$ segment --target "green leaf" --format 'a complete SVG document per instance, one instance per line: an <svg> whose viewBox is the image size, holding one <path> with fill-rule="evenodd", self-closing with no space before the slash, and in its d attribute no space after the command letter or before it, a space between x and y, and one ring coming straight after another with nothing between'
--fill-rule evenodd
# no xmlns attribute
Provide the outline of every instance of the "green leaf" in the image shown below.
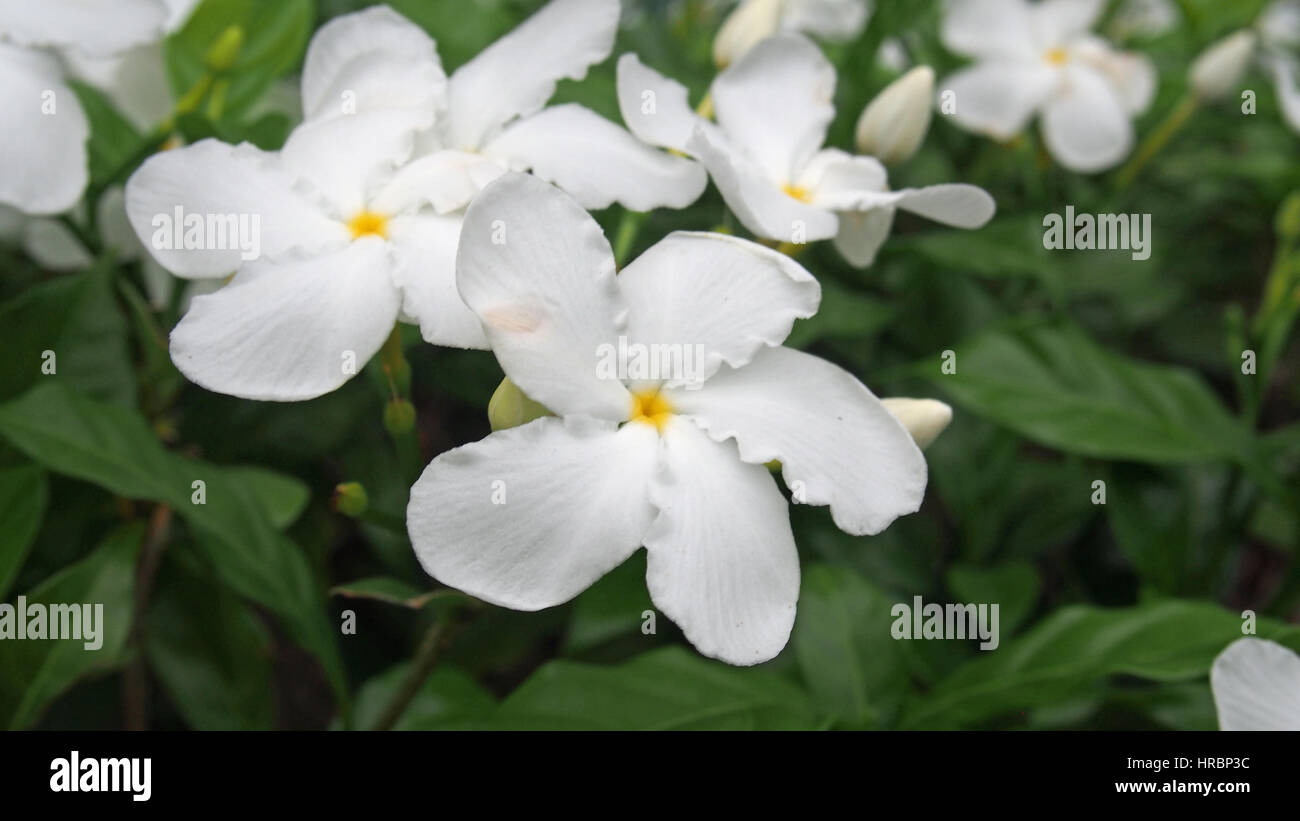
<svg viewBox="0 0 1300 821"><path fill-rule="evenodd" d="M0 325L5 331L5 356L0 359L0 400L14 397L39 381L68 383L100 399L127 405L135 405L135 381L128 348L126 322L114 300L107 269L103 266L78 274L61 276L34 286L0 306ZM47 361L53 366L53 373L44 372Z"/></svg>
<svg viewBox="0 0 1300 821"><path fill-rule="evenodd" d="M101 91L85 84L73 81L71 85L89 122L91 134L87 144L87 150L91 184L106 185L140 147L142 138L135 128L113 105Z"/></svg>
<svg viewBox="0 0 1300 821"><path fill-rule="evenodd" d="M172 554L159 577L149 616L147 647L151 666L171 700L191 728L203 730L251 730L271 728L273 711L271 644L266 628L247 605L221 587L211 584L197 567L185 567Z"/></svg>
<svg viewBox="0 0 1300 821"><path fill-rule="evenodd" d="M0 470L0 521L5 525L0 530L0 601L4 597L17 576L36 538L48 501L48 482L45 472L34 465Z"/></svg>
<svg viewBox="0 0 1300 821"><path fill-rule="evenodd" d="M801 672L819 706L850 728L884 727L892 721L902 701L906 683L905 665L897 642L890 634L892 600L851 570L816 564L804 573L793 638L794 647Z"/></svg>
<svg viewBox="0 0 1300 821"><path fill-rule="evenodd" d="M394 730L433 730L458 722L486 719L496 706L496 700L468 674L453 666L440 666L426 680L394 726ZM375 725L405 678L410 666L410 662L403 662L366 681L357 693L353 709L352 726L366 730Z"/></svg>
<svg viewBox="0 0 1300 821"><path fill-rule="evenodd" d="M942 374L938 358L917 367L918 372L946 391L960 405L1043 445L1095 458L1164 463L1238 459L1248 465L1258 465L1258 454L1249 433L1223 406L1196 375L1188 370L1139 362L1105 350L1076 329L1039 326L1005 328L985 333L956 348L956 373Z"/></svg>
<svg viewBox="0 0 1300 821"><path fill-rule="evenodd" d="M1033 565L1024 561L1013 561L996 567L982 567L971 564L955 564L948 570L947 581L949 587L958 601L969 603L998 603L999 629L1010 635L1031 611L1037 602L1040 587L1038 574Z"/></svg>
<svg viewBox="0 0 1300 821"><path fill-rule="evenodd" d="M310 500L310 490L306 483L295 477L254 466L239 466L225 468L226 475L233 481L246 487L262 507L272 525L281 530L287 528L297 520Z"/></svg>
<svg viewBox="0 0 1300 821"><path fill-rule="evenodd" d="M557 660L543 666L503 702L489 725L497 728L551 729L813 729L823 725L804 692L795 685L763 669L738 668L702 658L689 649L670 647L649 652L621 665L604 667Z"/></svg>
<svg viewBox="0 0 1300 821"><path fill-rule="evenodd" d="M901 726L906 729L958 728L1061 701L1096 686L1105 677L1124 674L1164 682L1187 681L1207 676L1214 658L1231 642L1241 637L1243 622L1236 614L1209 603L1174 600L1165 600L1129 608L1103 609L1090 606L1070 606L1057 611L1029 632L967 663L906 710ZM1300 628L1261 618L1257 624L1258 635L1300 648Z"/></svg>
<svg viewBox="0 0 1300 821"><path fill-rule="evenodd" d="M87 557L54 575L27 594L25 604L98 605L102 605L102 620L96 625L98 648L93 650L86 648L86 640L6 639L0 642L0 722L11 729L26 728L35 722L48 704L81 677L92 672L109 669L116 665L129 633L132 619L135 561L144 533L144 525L131 525L116 531ZM16 624L17 614L9 614Z"/></svg>
<svg viewBox="0 0 1300 821"><path fill-rule="evenodd" d="M323 599L302 550L273 526L266 512L267 502L228 469L164 451L139 413L80 397L59 384L48 384L35 389L19 399L0 406L0 433L21 451L52 470L89 481L122 496L168 504L184 517L198 538L198 545L226 584L279 615L292 636L320 659L337 692L344 693L343 675L333 631L325 616ZM203 504L196 503L198 481L203 482Z"/></svg>

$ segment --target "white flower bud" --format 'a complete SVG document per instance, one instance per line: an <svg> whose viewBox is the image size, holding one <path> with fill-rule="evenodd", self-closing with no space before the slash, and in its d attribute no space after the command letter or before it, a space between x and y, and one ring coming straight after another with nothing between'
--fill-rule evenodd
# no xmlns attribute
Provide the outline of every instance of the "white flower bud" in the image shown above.
<svg viewBox="0 0 1300 821"><path fill-rule="evenodd" d="M874 156L887 165L896 165L911 157L923 142L931 121L933 92L935 75L929 66L918 66L900 77L879 93L863 111L856 128L856 142L860 152Z"/></svg>
<svg viewBox="0 0 1300 821"><path fill-rule="evenodd" d="M781 0L741 0L740 4L733 10L723 23L714 39L712 55L719 70L736 61L754 45L778 31L781 13Z"/></svg>
<svg viewBox="0 0 1300 821"><path fill-rule="evenodd" d="M1213 100L1221 98L1233 92L1248 67L1256 47L1256 34L1248 29L1243 29L1211 45L1196 58L1189 71L1189 83L1196 96L1202 100Z"/></svg>
<svg viewBox="0 0 1300 821"><path fill-rule="evenodd" d="M881 400L888 411L900 421L912 436L918 446L923 449L933 442L948 425L952 418L952 408L945 403L934 399L888 398Z"/></svg>

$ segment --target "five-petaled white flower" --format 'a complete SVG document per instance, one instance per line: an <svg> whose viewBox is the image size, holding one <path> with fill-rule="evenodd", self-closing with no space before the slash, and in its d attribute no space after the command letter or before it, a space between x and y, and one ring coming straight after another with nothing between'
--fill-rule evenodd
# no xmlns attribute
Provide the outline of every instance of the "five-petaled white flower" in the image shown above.
<svg viewBox="0 0 1300 821"><path fill-rule="evenodd" d="M151 157L127 183L127 207L133 226L157 260L179 277L210 278L236 273L229 286L196 300L170 337L173 362L193 381L215 391L251 399L296 400L315 397L339 387L375 354L398 320L418 322L427 342L475 349L488 346L478 320L460 301L453 279L461 207L507 167L528 168L568 189L590 208L617 202L638 209L687 204L700 195L706 176L694 163L647 146L617 126L575 105L541 110L560 77L579 77L611 50L619 11L616 0L556 0L446 79L429 35L384 5L335 19L316 32L305 59L301 88L305 119L277 153L210 140Z"/></svg>
<svg viewBox="0 0 1300 821"><path fill-rule="evenodd" d="M867 0L742 0L721 25L713 43L713 56L718 67L723 68L739 59L760 41L779 32L793 32L809 34L828 41L839 42L851 40L861 34L873 5Z"/></svg>
<svg viewBox="0 0 1300 821"><path fill-rule="evenodd" d="M622 56L618 68L619 101L623 116L632 132L647 142L692 154L706 167L727 204L744 226L760 237L796 243L834 238L836 247L854 266L868 267L891 229L895 210L900 208L958 228L976 228L989 221L996 208L990 195L971 185L948 184L889 191L886 171L877 159L822 147L833 113L834 70L818 48L801 35L783 34L766 39L714 79L711 92L718 123L708 121L690 109L685 87L645 67L633 53Z"/></svg>
<svg viewBox="0 0 1300 821"><path fill-rule="evenodd" d="M168 9L162 0L0 0L0 75L5 79L0 87L0 106L6 113L0 129L0 202L30 214L52 214L67 210L79 201L88 181L87 141L90 125L76 95L66 81L62 58L77 56L88 58L106 57L160 39Z"/></svg>
<svg viewBox="0 0 1300 821"><path fill-rule="evenodd" d="M1106 40L1089 32L1105 5L1104 0L959 0L949 4L942 26L943 41L951 51L976 59L975 63L946 78L938 85L940 97L952 93L950 115L961 127L1005 141L1021 133L1034 114L1041 111L1043 136L1048 151L1063 167L1086 174L1112 168L1130 152L1135 138L1131 118L1147 109L1154 95L1157 73L1145 55L1116 51Z"/></svg>
<svg viewBox="0 0 1300 821"><path fill-rule="evenodd" d="M1237 640L1226 648L1214 661L1211 672L1211 684L1221 730L1300 730L1300 655L1273 641L1247 637Z"/></svg>
<svg viewBox="0 0 1300 821"><path fill-rule="evenodd" d="M784 255L743 239L708 233L673 232L615 275L614 257L598 225L573 199L532 176L513 174L489 186L467 209L457 268L459 292L482 322L505 374L528 395L555 413L435 457L411 491L408 531L423 568L442 582L493 603L526 611L565 603L645 545L650 597L702 653L735 664L754 664L772 658L785 646L793 623L801 575L786 503L766 463L776 459L796 501L829 506L836 525L852 534L875 534L920 505L927 478L926 460L904 426L851 374L817 357L780 346L796 319L815 313L821 289L808 272ZM653 351L701 345L703 366L686 379L625 380L601 373L599 351L621 339Z"/></svg>

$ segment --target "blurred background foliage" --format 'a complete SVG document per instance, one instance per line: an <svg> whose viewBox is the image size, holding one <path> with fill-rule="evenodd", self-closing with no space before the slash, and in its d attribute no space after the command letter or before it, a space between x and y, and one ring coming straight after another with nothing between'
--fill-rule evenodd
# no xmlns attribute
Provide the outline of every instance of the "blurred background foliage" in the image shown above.
<svg viewBox="0 0 1300 821"><path fill-rule="evenodd" d="M381 419L390 388L379 358L338 392L301 404L254 403L208 393L178 376L164 346L186 295L150 299L140 263L101 242L94 207L157 145L89 87L77 88L92 121L90 204L62 227L79 234L94 262L75 271L48 271L13 244L0 247L0 513L0 597L104 603L109 619L103 650L88 654L70 642L0 642L0 726L57 728L582 727L613 728L1215 728L1207 675L1213 657L1241 632L1241 610L1258 612L1258 633L1300 650L1299 381L1290 330L1300 296L1300 139L1282 124L1269 80L1256 71L1244 83L1258 94L1258 114L1243 116L1238 99L1203 108L1131 186L1062 171L1048 160L1033 129L1009 145L970 136L937 116L921 153L891 173L893 187L962 180L994 194L999 215L980 231L950 230L902 215L873 268L853 270L824 242L799 257L824 287L822 313L798 325L790 342L847 366L879 395L938 396L955 405L955 422L927 452L931 481L924 508L871 539L843 535L823 508L791 508L805 573L795 632L785 652L761 669L736 669L699 657L665 618L643 636L645 558L641 552L568 605L537 613L511 613L432 586L399 530L409 487ZM370 3L350 0L204 0L193 19L164 43L169 81L178 98L196 84L211 46L231 24L247 31L217 106L199 106L174 123L186 141L212 136L277 148L295 120L290 88L310 34L324 20ZM627 50L702 97L713 75L709 43L727 7L698 0L628 3L615 56L557 92L618 122L614 61ZM857 114L898 72L876 59L887 36L942 77L960 63L939 45L936 0L880 0L858 41L824 47L840 72L829 144L850 149ZM490 353L432 348L408 327L405 342L424 458L486 434L486 403L503 375ZM1186 94L1186 67L1207 44L1256 18L1262 0L1178 0L1182 22L1164 34L1119 39L1151 56L1160 71L1159 96L1137 125L1144 135ZM392 0L391 5L432 33L449 73L540 5L523 0ZM912 600L1001 603L1001 647L983 653L970 641L893 641L891 605ZM1042 218L1071 204L1080 212L1153 214L1153 253L1044 251ZM634 254L675 228L735 227L712 187L692 208L653 212L637 236ZM331 507L335 485L348 480L367 488L370 512L354 520ZM612 238L624 215L617 207L596 215ZM1260 351L1260 373L1241 375L1241 352ZM40 374L42 351L58 352L58 376ZM432 675L420 646L446 644ZM206 505L191 504L194 480L206 482ZM957 373L940 372L942 352L956 352ZM398 716L390 708L405 687L411 706ZM342 632L346 610L355 614L355 635Z"/></svg>

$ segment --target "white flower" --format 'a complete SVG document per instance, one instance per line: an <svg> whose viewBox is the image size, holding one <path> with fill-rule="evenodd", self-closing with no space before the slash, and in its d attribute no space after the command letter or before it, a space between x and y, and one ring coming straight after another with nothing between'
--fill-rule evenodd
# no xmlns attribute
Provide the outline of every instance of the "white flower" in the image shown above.
<svg viewBox="0 0 1300 821"><path fill-rule="evenodd" d="M0 202L30 214L52 214L68 210L80 199L88 181L86 143L90 131L86 117L74 92L65 82L60 56L77 55L100 58L160 39L167 7L159 0L0 0L0 98L0 106L6 113L0 132Z"/></svg>
<svg viewBox="0 0 1300 821"><path fill-rule="evenodd" d="M1272 641L1243 637L1227 647L1214 661L1211 672L1211 683L1221 730L1300 730L1300 656L1283 646Z"/></svg>
<svg viewBox="0 0 1300 821"><path fill-rule="evenodd" d="M1172 0L1124 0L1113 17L1108 30L1117 40L1137 35L1148 37L1156 37L1174 28L1179 20L1180 12Z"/></svg>
<svg viewBox="0 0 1300 821"><path fill-rule="evenodd" d="M1062 166L1075 171L1089 173L1113 167L1131 151L1135 139L1131 118L1147 109L1155 93L1156 75L1150 60L1139 54L1117 51L1090 31L1104 5L1103 0L1045 0L1032 4L1024 0L958 0L949 4L941 34L949 50L974 58L977 62L939 82L940 96L953 92L951 117L964 128L1004 141L1022 132L1035 113L1041 113L1042 130L1047 149Z"/></svg>
<svg viewBox="0 0 1300 821"><path fill-rule="evenodd" d="M813 277L789 257L745 240L718 234L674 232L615 275L614 257L597 224L571 198L527 175L509 175L488 188L467 210L456 276L462 297L481 319L504 372L524 393L555 413L439 455L411 490L408 531L423 568L440 581L497 605L533 611L566 602L645 545L650 597L702 653L736 664L753 664L775 657L789 638L798 595L799 567L786 502L765 463L777 459L796 501L829 506L836 525L853 534L874 534L919 506L926 482L926 461L906 430L854 376L819 358L780 346L796 318L814 314L821 292ZM673 378L651 381L617 379L600 369L601 350L622 340L659 352L699 348L703 383ZM504 225L506 242L493 243L495 228Z"/></svg>
<svg viewBox="0 0 1300 821"><path fill-rule="evenodd" d="M833 111L834 70L818 48L801 35L781 34L763 41L714 80L711 92L717 115L716 125L695 114L688 105L686 88L642 65L635 55L625 54L619 61L618 82L620 108L632 132L647 142L692 154L706 167L730 209L749 230L764 238L798 243L831 238L849 261L862 268L870 264L889 231L897 207L949 225L971 229L985 224L996 210L992 198L978 187L956 184L889 191L886 171L878 160L822 147Z"/></svg>
<svg viewBox="0 0 1300 821"><path fill-rule="evenodd" d="M880 92L862 112L855 129L855 142L861 152L875 157L887 165L896 165L911 157L923 142L930 124L933 107L934 72L929 66L918 66L900 77Z"/></svg>
<svg viewBox="0 0 1300 821"><path fill-rule="evenodd" d="M588 207L618 199L630 207L647 208L697 198L706 178L694 163L650 148L612 124L577 106L541 109L560 76L581 76L587 65L609 54L618 3L593 0L557 0L446 80L430 37L385 6L337 18L319 29L307 52L301 81L305 120L276 153L209 140L151 157L127 183L127 210L136 233L163 267L184 278L235 278L214 294L198 297L171 335L172 360L189 379L209 389L246 398L284 401L314 398L341 386L376 353L398 319L417 322L429 343L471 348L488 346L478 319L460 300L453 277L462 206L509 164L526 165L576 192ZM455 140L461 150L418 154L421 142ZM185 220L205 223L192 242ZM502 131L499 125L522 114Z"/></svg>
<svg viewBox="0 0 1300 821"><path fill-rule="evenodd" d="M1198 56L1189 69L1189 84L1196 96L1203 100L1216 100L1234 91L1249 66L1257 44L1256 34L1248 29L1243 29L1213 43Z"/></svg>
<svg viewBox="0 0 1300 821"><path fill-rule="evenodd" d="M871 11L869 0L741 0L720 27L713 44L713 56L718 67L723 68L739 59L761 40L782 31L812 34L828 41L846 41L854 39L862 30Z"/></svg>
<svg viewBox="0 0 1300 821"><path fill-rule="evenodd" d="M1300 133L1300 88L1297 81L1300 76L1300 0L1276 0L1265 11L1257 22L1262 48L1262 61L1274 80L1281 109L1285 120L1292 130Z"/></svg>

